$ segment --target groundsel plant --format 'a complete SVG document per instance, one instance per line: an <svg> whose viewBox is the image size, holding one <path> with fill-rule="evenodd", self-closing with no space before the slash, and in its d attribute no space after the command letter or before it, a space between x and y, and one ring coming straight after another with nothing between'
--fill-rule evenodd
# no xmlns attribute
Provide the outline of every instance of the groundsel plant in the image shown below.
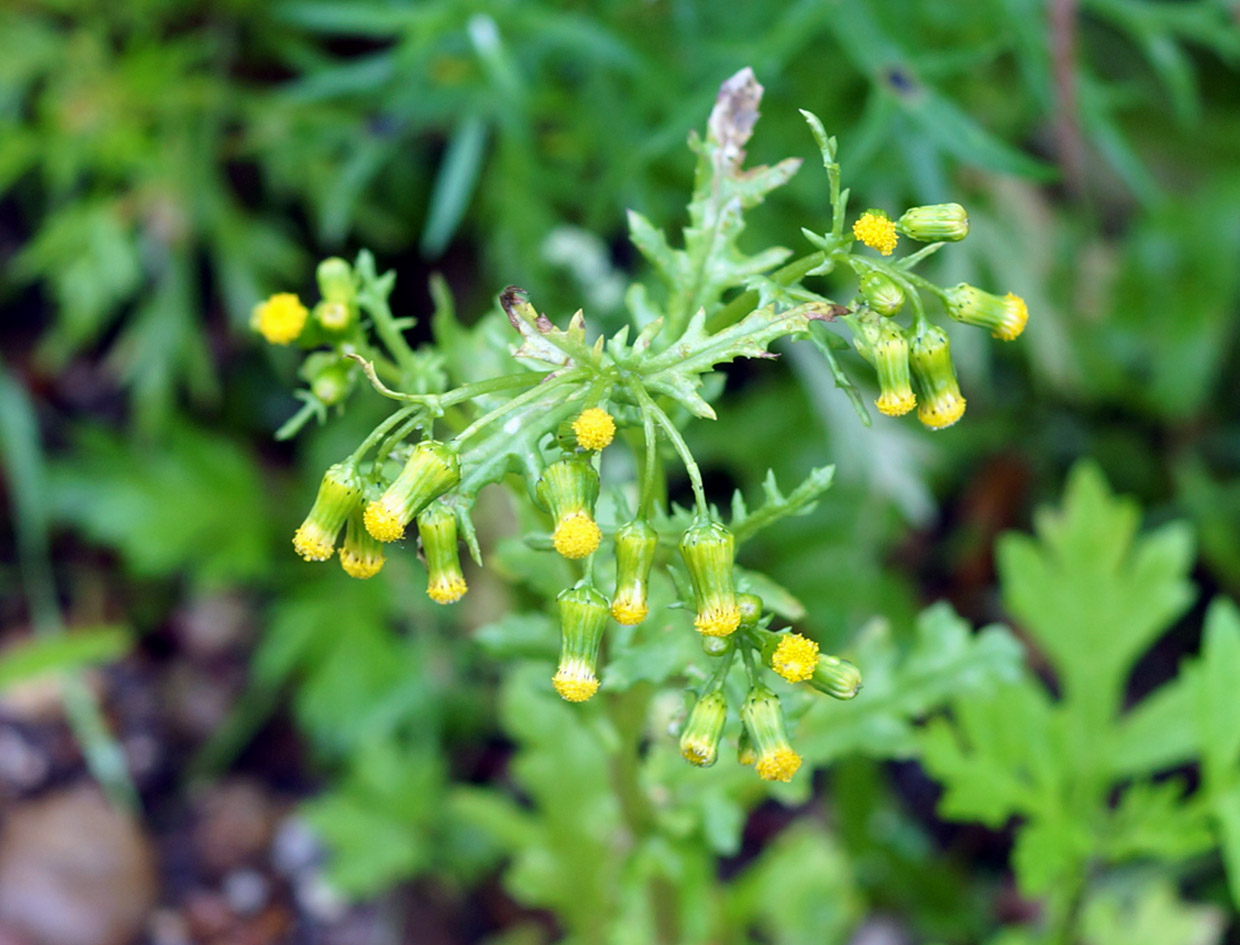
<svg viewBox="0 0 1240 945"><path fill-rule="evenodd" d="M610 337L594 336L581 310L561 329L514 286L498 296L514 335L489 377L449 379L432 344L412 349L387 304L395 274L378 275L368 252L353 265L334 257L317 268L321 298L311 309L289 292L275 295L255 308L253 326L269 343L304 348L302 408L277 434L281 439L343 404L363 381L393 404L393 411L347 456L326 470L311 510L293 537L294 550L308 562L338 561L348 575L365 580L380 572L390 549L416 529L428 574L427 595L438 604L452 604L468 592L458 550L463 542L478 565L483 561L471 516L480 489L503 481L545 513L544 530L525 536L530 545L573 562L578 579L557 596L561 659L549 683L568 702L588 701L597 693L609 628L659 620L664 633L699 633L707 666L685 670L697 693L680 731L681 754L694 766L714 765L734 706L736 756L766 780L790 781L802 762L790 741L777 685L805 686L839 699L853 699L862 684L859 669L800 633L770 627L777 615L757 593L762 577L733 565L739 546L761 528L808 509L831 483L832 467L817 469L787 495L768 476L764 505L751 511L738 494L726 517L711 503L681 428L694 419L714 420L718 366L738 358L766 358L777 339L808 340L817 347L867 423L865 408L833 355L848 342L877 372L879 412L892 418L911 413L935 431L959 421L965 410L946 335L927 315L926 300L936 300L946 315L1010 341L1021 333L1028 314L1017 295L998 297L966 284L943 289L914 272L920 260L968 234L968 216L959 204L914 207L895 217L870 208L847 227L847 190L841 190L836 145L813 114L803 112L824 160L832 216L829 231L802 230L811 250L799 258L777 246L750 256L737 247L746 213L799 170L799 159L746 169L742 166L763 90L748 68L724 82L703 138L690 137L698 165L682 250L639 213L629 213L630 236L663 282L659 291L635 283L625 297L633 322ZM633 454L635 471L636 482L601 480L601 456L619 437ZM693 492L692 510L667 502L668 462L682 466ZM838 274L855 278L855 298L843 305L819 292L821 278ZM652 576L663 572L680 603L651 610ZM902 236L925 245L905 257L892 258Z"/></svg>

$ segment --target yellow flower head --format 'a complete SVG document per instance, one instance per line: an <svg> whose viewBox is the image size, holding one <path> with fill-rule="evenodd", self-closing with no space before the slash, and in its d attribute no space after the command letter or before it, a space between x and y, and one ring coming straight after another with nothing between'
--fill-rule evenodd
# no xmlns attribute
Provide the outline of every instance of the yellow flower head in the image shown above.
<svg viewBox="0 0 1240 945"><path fill-rule="evenodd" d="M307 322L308 312L295 293L279 293L272 296L254 308L251 320L251 327L262 335L270 344L286 345L298 338Z"/></svg>
<svg viewBox="0 0 1240 945"><path fill-rule="evenodd" d="M552 681L556 692L567 701L576 703L586 701L598 691L599 682L592 669L582 660L570 660L560 665Z"/></svg>
<svg viewBox="0 0 1240 945"><path fill-rule="evenodd" d="M428 575L427 595L434 601L441 604L450 604L460 599L468 590L460 565L457 519L454 510L443 500L434 500L416 518L423 554L427 563Z"/></svg>
<svg viewBox="0 0 1240 945"><path fill-rule="evenodd" d="M701 696L694 705L680 737L679 746L683 757L691 764L701 767L710 767L717 761L718 747L726 719L727 711L726 698L720 690L716 689Z"/></svg>
<svg viewBox="0 0 1240 945"><path fill-rule="evenodd" d="M912 375L918 386L918 419L930 429L939 430L950 426L959 420L965 411L966 402L959 389L950 353L949 341L945 333L936 326L927 323L919 328L910 345L909 358Z"/></svg>
<svg viewBox="0 0 1240 945"><path fill-rule="evenodd" d="M780 635L778 644L771 655L771 667L779 675L789 682L795 683L810 679L814 674L818 661L819 647L816 642L796 633Z"/></svg>
<svg viewBox="0 0 1240 945"><path fill-rule="evenodd" d="M386 559L381 545L365 528L362 509L359 504L350 515L346 526L345 541L339 552L339 557L342 568L349 576L359 579L368 579L378 574L383 567Z"/></svg>
<svg viewBox="0 0 1240 945"><path fill-rule="evenodd" d="M605 409L595 407L584 410L573 423L572 427L579 446L584 449L592 451L600 451L609 445L613 440L616 430L614 419Z"/></svg>
<svg viewBox="0 0 1240 945"><path fill-rule="evenodd" d="M769 752L765 752L759 755L755 768L760 777L765 780L774 781L789 782L801 765L802 759L791 747L779 747Z"/></svg>
<svg viewBox="0 0 1240 945"><path fill-rule="evenodd" d="M966 324L977 326L991 331L993 337L1009 342L1020 336L1028 320L1028 310L1024 300L1012 293L999 297L967 284L962 283L944 292L945 307L951 317Z"/></svg>
<svg viewBox="0 0 1240 945"><path fill-rule="evenodd" d="M649 579L658 543L658 535L654 528L643 519L635 519L617 529L615 540L616 572L616 591L612 601L611 614L620 625L631 626L641 623L649 613L648 600Z"/></svg>
<svg viewBox="0 0 1240 945"><path fill-rule="evenodd" d="M873 358L880 387L880 395L875 403L880 412L888 416L902 416L916 407L916 398L911 386L908 341L896 325L889 321L884 321L877 329L872 349Z"/></svg>
<svg viewBox="0 0 1240 945"><path fill-rule="evenodd" d="M703 634L711 636L726 636L734 632L740 624L741 614L736 595L733 570L734 558L734 539L730 531L719 522L702 521L694 524L684 534L680 543L680 551L690 577L696 605L695 627Z"/></svg>
<svg viewBox="0 0 1240 945"><path fill-rule="evenodd" d="M884 212L877 210L867 210L853 225L854 236L867 246L877 250L884 256L891 255L897 245L898 237L895 225Z"/></svg>
<svg viewBox="0 0 1240 945"><path fill-rule="evenodd" d="M406 525L433 500L455 486L460 480L460 464L456 453L449 445L432 440L424 440L414 447L402 471L378 498L368 504L364 516L364 522L369 533L381 542L393 542L403 537Z"/></svg>
<svg viewBox="0 0 1240 945"><path fill-rule="evenodd" d="M581 559L589 556L600 546L602 531L587 511L580 510L568 514L556 524L552 537L554 549L563 557L569 559Z"/></svg>
<svg viewBox="0 0 1240 945"><path fill-rule="evenodd" d="M315 501L308 515L296 531L293 540L295 550L306 561L325 561L333 554L336 539L350 514L360 502L361 488L355 470L342 464L335 464L326 471L321 481Z"/></svg>
<svg viewBox="0 0 1240 945"><path fill-rule="evenodd" d="M801 765L801 757L790 747L785 730L783 716L778 697L769 689L760 684L752 687L741 708L740 715L746 731L756 750L756 771L763 780L789 781Z"/></svg>
<svg viewBox="0 0 1240 945"><path fill-rule="evenodd" d="M557 598L560 614L561 644L559 664L552 681L555 689L560 696L569 702L581 702L589 699L598 689L597 665L602 637L608 618L607 600L591 586L579 586L563 591Z"/></svg>

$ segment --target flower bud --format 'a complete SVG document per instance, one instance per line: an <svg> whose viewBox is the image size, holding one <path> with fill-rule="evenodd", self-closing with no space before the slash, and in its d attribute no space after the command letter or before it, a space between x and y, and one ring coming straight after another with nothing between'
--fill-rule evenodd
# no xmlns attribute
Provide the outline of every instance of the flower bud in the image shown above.
<svg viewBox="0 0 1240 945"><path fill-rule="evenodd" d="M339 558L343 569L349 576L359 579L368 579L380 572L386 560L382 545L364 527L362 505L359 503L350 514L346 525L344 542L339 551Z"/></svg>
<svg viewBox="0 0 1240 945"><path fill-rule="evenodd" d="M293 543L298 554L307 561L324 561L334 552L335 540L349 515L358 504L361 497L361 484L353 467L342 464L335 464L326 471L321 481L315 501L307 517L295 532Z"/></svg>
<svg viewBox="0 0 1240 945"><path fill-rule="evenodd" d="M789 682L793 683L809 680L814 674L819 660L819 647L817 643L798 633L772 634L767 638L762 650L764 662L777 674Z"/></svg>
<svg viewBox="0 0 1240 945"><path fill-rule="evenodd" d="M297 339L305 326L308 316L308 312L297 296L291 293L279 293L271 296L254 308L251 319L251 328L261 334L271 344L286 345Z"/></svg>
<svg viewBox="0 0 1240 945"><path fill-rule="evenodd" d="M732 648L733 644L731 637L724 637L704 635L700 635L700 640L703 652L708 656L715 657L722 656Z"/></svg>
<svg viewBox="0 0 1240 945"><path fill-rule="evenodd" d="M337 257L330 257L319 263L316 272L316 278L322 298L329 302L338 302L352 307L356 297L356 285L351 266L344 260Z"/></svg>
<svg viewBox="0 0 1240 945"><path fill-rule="evenodd" d="M874 269L870 269L862 274L859 281L859 289L863 298L872 310L884 316L894 315L903 305L905 298L904 291L896 281L881 271Z"/></svg>
<svg viewBox="0 0 1240 945"><path fill-rule="evenodd" d="M802 759L791 747L787 738L779 699L771 690L759 684L752 687L739 711L746 730L756 749L757 757L755 768L760 777L766 780L790 781L802 763Z"/></svg>
<svg viewBox="0 0 1240 945"><path fill-rule="evenodd" d="M853 663L839 657L824 654L819 656L812 675L807 682L812 688L838 699L845 700L853 698L859 691L862 681L861 675L858 669Z"/></svg>
<svg viewBox="0 0 1240 945"><path fill-rule="evenodd" d="M916 407L916 398L910 383L909 345L907 339L895 324L885 321L877 328L877 336L871 347L872 354L881 393L875 402L878 411L888 416L902 416Z"/></svg>
<svg viewBox="0 0 1240 945"><path fill-rule="evenodd" d="M719 522L697 522L685 532L680 543L680 550L691 580L697 612L694 624L701 633L713 636L725 636L735 631L739 625L741 616L736 597L733 572L734 540L730 531Z"/></svg>
<svg viewBox="0 0 1240 945"><path fill-rule="evenodd" d="M1023 331L1028 319L1027 307L1024 300L1012 293L999 297L967 284L962 283L945 291L945 306L948 313L956 321L990 330L993 337L1006 341L1015 340Z"/></svg>
<svg viewBox="0 0 1240 945"><path fill-rule="evenodd" d="M956 241L963 240L969 233L969 221L965 209L957 203L942 204L913 207L905 211L895 226L899 231L913 239L923 242Z"/></svg>
<svg viewBox="0 0 1240 945"><path fill-rule="evenodd" d="M715 689L698 698L691 711L681 735L679 745L682 756L691 764L701 767L709 767L715 764L727 714L726 698L721 690Z"/></svg>
<svg viewBox="0 0 1240 945"><path fill-rule="evenodd" d="M313 311L314 318L326 333L333 336L343 334L355 323L356 309L352 306L344 302L323 300L316 305Z"/></svg>
<svg viewBox="0 0 1240 945"><path fill-rule="evenodd" d="M606 410L598 407L592 407L583 411L571 424L578 446L589 451L601 451L613 441L616 430L614 419Z"/></svg>
<svg viewBox="0 0 1240 945"><path fill-rule="evenodd" d="M755 628L762 616L764 605L761 597L753 593L737 594L736 600L740 616L740 628Z"/></svg>
<svg viewBox="0 0 1240 945"><path fill-rule="evenodd" d="M898 238L895 225L883 210L868 209L853 225L853 235L868 247L878 250L884 256L891 255L897 244Z"/></svg>
<svg viewBox="0 0 1240 945"><path fill-rule="evenodd" d="M615 547L617 574L616 590L611 606L611 614L619 624L630 626L641 623L648 614L649 579L658 543L657 531L644 519L637 519L622 526L615 534Z"/></svg>
<svg viewBox="0 0 1240 945"><path fill-rule="evenodd" d="M588 462L577 458L567 458L552 463L545 468L536 489L538 498L548 509L555 524L552 537L555 550L565 558L578 559L587 557L596 550L601 540L601 531L592 516L599 492L599 475Z"/></svg>
<svg viewBox="0 0 1240 945"><path fill-rule="evenodd" d="M460 479L459 458L451 447L437 441L425 440L416 445L401 472L377 499L367 505L364 519L367 530L379 541L390 542L402 538L406 526L428 503L456 485Z"/></svg>
<svg viewBox="0 0 1240 945"><path fill-rule="evenodd" d="M958 421L965 411L966 402L960 392L950 354L949 342L945 332L926 322L913 338L909 349L909 362L918 390L918 419L927 427L938 430L948 427Z"/></svg>
<svg viewBox="0 0 1240 945"><path fill-rule="evenodd" d="M468 589L461 569L457 531L457 519L453 510L441 500L434 500L417 515L417 526L428 571L427 595L438 604L450 604L460 599Z"/></svg>
<svg viewBox="0 0 1240 945"><path fill-rule="evenodd" d="M608 618L607 600L594 588L580 586L561 592L557 599L560 612L561 636L561 652L558 668L553 680L553 686L561 697L570 702L580 702L590 699L598 689L597 666L600 644Z"/></svg>
<svg viewBox="0 0 1240 945"><path fill-rule="evenodd" d="M354 375L353 365L332 352L317 352L306 357L300 372L309 382L311 391L318 400L328 406L336 405L346 397L352 388Z"/></svg>

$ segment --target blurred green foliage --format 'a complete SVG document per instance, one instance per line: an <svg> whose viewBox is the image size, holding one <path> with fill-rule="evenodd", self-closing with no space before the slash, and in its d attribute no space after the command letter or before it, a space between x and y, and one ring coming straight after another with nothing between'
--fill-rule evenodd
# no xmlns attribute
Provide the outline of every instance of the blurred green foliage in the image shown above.
<svg viewBox="0 0 1240 945"><path fill-rule="evenodd" d="M117 552L117 583L139 632L167 620L146 590L243 586L266 608L252 692L195 770L214 774L285 699L329 787L305 811L333 849L336 884L362 896L416 874L467 887L502 867L507 890L529 908L552 908L577 941L698 940L843 941L876 908L944 941L1217 942L1228 900L1217 888L1192 905L1184 884L1226 862L1235 902L1240 847L1233 681L1240 629L1230 603L1211 605L1201 649L1178 674L1130 707L1123 698L1132 665L1198 595L1240 591L1240 398L1237 394L1240 231L1240 27L1225 1L788 2L783 4L475 2L26 2L0 9L0 244L12 260L0 276L6 372L29 379L30 395L6 383L5 471L15 533L37 506L36 527ZM441 265L467 312L481 311L500 286L518 280L551 312L619 313L618 279L638 262L624 242L626 208L670 227L681 221L693 165L682 147L725 77L748 63L769 89L754 158L813 153L796 107L812 108L840 139L859 207L954 199L968 204L974 235L933 276L1013 287L1034 313L1022 345L1003 351L954 333L974 421L933 439L887 420L862 429L824 366L789 350L791 371L743 377L724 394L728 424L694 432L693 451L714 478L754 496L768 467L784 482L832 460L838 479L813 513L756 538L748 551L804 608L822 640L866 669L862 699L808 710L795 724L808 758L833 773L773 791L797 816L719 883L716 856L741 856L744 826L769 795L742 769L688 770L663 732L679 710L618 660L606 690L625 726L548 699L546 589L562 586L514 547L497 555L516 588L492 587L492 619L468 646L409 590L409 571L366 585L306 578L286 542L320 469L367 427L366 407L310 436L290 469L264 442L295 406L244 350L250 307L272 288L309 284L312 260L365 243L415 277ZM887 761L920 755L945 788L942 815L1001 827L1018 814L1011 870L1025 893L1048 898L1047 921L997 931L1007 847L980 870L962 861ZM1074 475L1064 512L1042 518L1039 537L1004 540L997 595L986 566L993 537L1059 491L1067 467L1090 454L1159 521L1192 520L1199 560L1182 523L1137 536L1138 512L1087 469ZM108 631L48 638L0 663L1 676L77 668L120 651L129 641ZM743 245L771 245L788 220L826 216L821 180L805 169L750 221ZM450 762L496 736L494 717L512 753L507 785L465 783ZM976 635L943 604L917 617L922 601L947 589L982 623L1009 614L1035 653L1023 670L1017 636L999 626ZM91 706L78 703L79 729L104 777L117 763ZM72 378L83 367L126 407L77 401ZM654 635L625 641L649 665L679 665ZM454 374L487 355L482 331L459 339ZM427 299L412 290L399 305L429 323ZM1165 774L1196 760L1197 790Z"/></svg>

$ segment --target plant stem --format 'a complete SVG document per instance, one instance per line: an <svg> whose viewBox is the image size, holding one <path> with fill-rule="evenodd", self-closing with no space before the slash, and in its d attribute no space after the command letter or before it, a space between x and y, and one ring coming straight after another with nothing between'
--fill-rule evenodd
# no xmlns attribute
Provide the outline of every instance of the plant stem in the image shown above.
<svg viewBox="0 0 1240 945"><path fill-rule="evenodd" d="M734 323L754 309L760 299L759 293L755 290L746 290L713 315L708 322L708 328L713 331ZM825 262L828 256L825 250L817 250L785 265L772 274L771 280L782 286L788 286L799 282L813 269Z"/></svg>
<svg viewBox="0 0 1240 945"><path fill-rule="evenodd" d="M666 414L654 401L641 383L635 379L629 379L628 385L643 408L643 412L649 412L662 427L679 455L690 479L698 514L703 517L709 516L709 509L699 468L679 431Z"/></svg>
<svg viewBox="0 0 1240 945"><path fill-rule="evenodd" d="M459 444L503 415L545 395L551 391L580 380L584 373L581 369L575 369L551 380L546 381L536 388L517 396L477 419L464 430L453 438L454 443Z"/></svg>

